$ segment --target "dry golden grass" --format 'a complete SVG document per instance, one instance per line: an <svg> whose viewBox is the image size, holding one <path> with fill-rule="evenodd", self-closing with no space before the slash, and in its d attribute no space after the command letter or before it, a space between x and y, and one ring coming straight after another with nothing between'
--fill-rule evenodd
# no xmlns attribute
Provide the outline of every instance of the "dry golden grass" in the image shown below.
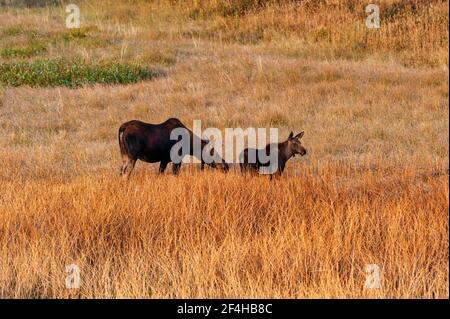
<svg viewBox="0 0 450 319"><path fill-rule="evenodd" d="M15 37L0 37L0 46L13 47L28 47L30 32L34 30L39 35L37 43L47 45L46 56L60 55L63 50L65 56L79 56L91 59L108 56L123 60L137 59L150 63L158 62L172 63L181 41L193 42L210 41L226 44L258 45L265 51L288 57L311 57L322 60L335 59L363 60L369 58L376 58L383 61L395 61L407 66L433 66L448 65L448 0L381 0L376 2L380 8L381 28L375 30L366 28L365 23L367 2L360 0L283 1L271 0L236 0L177 1L169 0L150 1L140 0L103 0L94 3L90 1L79 1L84 32L88 37L74 41L61 41L61 34L69 33L64 25L66 14L63 7L27 8L5 8L2 14L2 28L28 30Z"/></svg>
<svg viewBox="0 0 450 319"><path fill-rule="evenodd" d="M1 242L0 295L4 297L316 297L403 297L448 298L448 174L438 166L397 168L388 167L380 162L369 167L338 163L301 167L303 174L271 182L262 177L250 178L231 173L184 171L180 177L164 176L140 172L129 183L108 172L79 177L68 182L53 178L25 183L10 181L1 181L0 238ZM64 287L64 266L73 262L80 266L82 279L81 289L73 291ZM366 264L380 265L382 282L380 289L364 289Z"/></svg>
<svg viewBox="0 0 450 319"><path fill-rule="evenodd" d="M64 27L65 11L59 7L22 9L8 8L0 11L0 48L27 46L31 39L47 48L33 56L0 58L1 63L60 57L131 62L163 69L165 75L156 79L125 86L98 85L74 89L62 88L0 87L0 297L336 297L449 298L448 186L449 116L448 106L448 1L381 1L382 10L392 15L378 31L363 29L364 10L352 11L348 1L305 2L306 6L278 5L271 0L266 7L236 15L227 14L232 1L198 1L196 6L163 2L100 1L95 9L87 2L82 2L83 36L74 36ZM193 119L200 119L205 127L278 127L283 138L291 130L306 130L303 142L309 155L289 161L285 177L272 183L263 177L243 177L233 170L229 174L183 166L180 177L156 175L156 165L139 163L130 181L122 181L117 175L120 162L116 131L121 123L134 118L153 123L177 116L190 127ZM65 289L65 266L73 262L80 266L82 282L80 290ZM366 264L379 264L381 271L381 289L364 289ZM399 3L416 4L416 10L407 5L396 12L392 7Z"/></svg>

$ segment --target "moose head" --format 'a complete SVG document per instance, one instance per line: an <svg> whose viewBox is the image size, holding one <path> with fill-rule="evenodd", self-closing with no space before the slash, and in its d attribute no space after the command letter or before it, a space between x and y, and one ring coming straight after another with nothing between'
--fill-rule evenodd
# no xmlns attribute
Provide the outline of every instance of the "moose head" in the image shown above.
<svg viewBox="0 0 450 319"><path fill-rule="evenodd" d="M201 167L203 170L204 164L206 164L210 166L210 167L219 169L225 172L229 172L229 166L225 161L219 154L219 152L214 148L214 144L213 140L212 142L206 139L202 139L201 143L202 153L202 162ZM209 160L205 161L204 155L205 156L206 154L209 158Z"/></svg>
<svg viewBox="0 0 450 319"><path fill-rule="evenodd" d="M286 149L287 154L294 156L298 153L301 157L302 156L306 155L307 151L306 150L302 145L300 141L304 134L304 131L301 132L294 136L294 133L291 131L286 142L287 142Z"/></svg>

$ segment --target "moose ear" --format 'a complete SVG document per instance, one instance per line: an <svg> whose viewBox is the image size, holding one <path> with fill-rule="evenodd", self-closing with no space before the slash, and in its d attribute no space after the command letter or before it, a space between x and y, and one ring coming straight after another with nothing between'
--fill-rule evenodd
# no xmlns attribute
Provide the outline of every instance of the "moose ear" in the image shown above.
<svg viewBox="0 0 450 319"><path fill-rule="evenodd" d="M303 137L304 133L304 131L301 132L295 136L295 138L300 139Z"/></svg>
<svg viewBox="0 0 450 319"><path fill-rule="evenodd" d="M289 135L288 139L291 139L293 136L293 132L291 131Z"/></svg>

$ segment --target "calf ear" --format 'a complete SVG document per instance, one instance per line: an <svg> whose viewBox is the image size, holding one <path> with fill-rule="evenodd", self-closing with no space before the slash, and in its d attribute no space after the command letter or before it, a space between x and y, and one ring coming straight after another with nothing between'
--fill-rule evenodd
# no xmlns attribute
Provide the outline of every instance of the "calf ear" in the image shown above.
<svg viewBox="0 0 450 319"><path fill-rule="evenodd" d="M288 139L291 139L293 136L293 132L291 131L289 135Z"/></svg>
<svg viewBox="0 0 450 319"><path fill-rule="evenodd" d="M300 139L303 137L304 133L304 131L301 132L295 136L295 138Z"/></svg>

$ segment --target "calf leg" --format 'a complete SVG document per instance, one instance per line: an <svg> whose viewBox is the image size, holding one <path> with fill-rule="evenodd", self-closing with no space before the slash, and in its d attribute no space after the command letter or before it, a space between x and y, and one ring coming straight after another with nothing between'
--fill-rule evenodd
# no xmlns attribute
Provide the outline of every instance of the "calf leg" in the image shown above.
<svg viewBox="0 0 450 319"><path fill-rule="evenodd" d="M176 164L174 163L173 162L172 168L173 174L176 175L178 174L181 166L181 163Z"/></svg>
<svg viewBox="0 0 450 319"><path fill-rule="evenodd" d="M284 170L284 166L282 166L278 168L277 171L272 174L270 174L270 179L272 182L272 180L281 178Z"/></svg>
<svg viewBox="0 0 450 319"><path fill-rule="evenodd" d="M160 162L159 172L160 174L164 173L165 170L169 162L163 161Z"/></svg>

